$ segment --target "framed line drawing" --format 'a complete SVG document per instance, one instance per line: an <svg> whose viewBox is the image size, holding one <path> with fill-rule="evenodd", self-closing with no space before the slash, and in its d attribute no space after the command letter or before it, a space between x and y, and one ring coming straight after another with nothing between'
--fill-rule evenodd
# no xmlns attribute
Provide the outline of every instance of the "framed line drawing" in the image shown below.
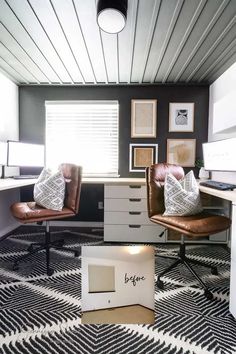
<svg viewBox="0 0 236 354"><path fill-rule="evenodd" d="M194 103L169 103L169 132L193 132L194 130Z"/></svg>
<svg viewBox="0 0 236 354"><path fill-rule="evenodd" d="M152 138L156 137L156 132L157 110L157 100L153 99L132 99L131 102L131 138L141 138L139 137L148 138Z"/></svg>
<svg viewBox="0 0 236 354"><path fill-rule="evenodd" d="M129 161L129 171L132 172L145 172L145 168L155 163L157 163L158 159L158 144L130 144Z"/></svg>
<svg viewBox="0 0 236 354"><path fill-rule="evenodd" d="M196 139L167 139L167 163L175 164L179 165L183 167L194 167L195 165L196 153Z"/></svg>

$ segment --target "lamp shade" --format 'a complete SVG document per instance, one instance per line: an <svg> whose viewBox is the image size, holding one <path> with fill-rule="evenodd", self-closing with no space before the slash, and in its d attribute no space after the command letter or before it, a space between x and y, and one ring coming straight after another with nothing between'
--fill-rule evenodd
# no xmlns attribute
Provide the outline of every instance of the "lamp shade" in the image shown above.
<svg viewBox="0 0 236 354"><path fill-rule="evenodd" d="M98 0L97 7L97 21L100 28L104 31L108 33L118 33L123 30L124 26L125 27L127 15L127 0Z"/></svg>

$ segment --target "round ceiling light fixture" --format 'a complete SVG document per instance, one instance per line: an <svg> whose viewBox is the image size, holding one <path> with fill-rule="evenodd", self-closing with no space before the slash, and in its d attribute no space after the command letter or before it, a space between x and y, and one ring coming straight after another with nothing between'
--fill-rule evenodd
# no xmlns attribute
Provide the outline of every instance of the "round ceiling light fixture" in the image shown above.
<svg viewBox="0 0 236 354"><path fill-rule="evenodd" d="M127 17L127 14L128 0L98 0L97 7L97 22L100 28L105 32L115 34L113 33L118 33L123 30L125 26Z"/></svg>

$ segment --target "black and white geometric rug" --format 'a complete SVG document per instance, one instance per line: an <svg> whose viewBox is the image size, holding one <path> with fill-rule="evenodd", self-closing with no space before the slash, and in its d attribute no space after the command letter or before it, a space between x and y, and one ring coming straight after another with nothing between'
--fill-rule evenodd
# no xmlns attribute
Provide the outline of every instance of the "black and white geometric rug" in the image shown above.
<svg viewBox="0 0 236 354"><path fill-rule="evenodd" d="M18 256L24 253L28 245L32 242L38 242L43 239L43 233L34 228L25 226L20 228L10 237L0 243L0 353L9 354L141 354L231 354L236 353L236 321L229 312L229 296L230 256L228 251L222 246L188 246L188 256L209 263L217 265L219 272L219 276L211 275L208 269L194 266L198 273L208 285L214 296L212 301L207 300L193 278L186 269L180 267L172 271L163 279L165 283L165 290L155 290L155 325L80 325L81 307L81 258L74 258L72 254L59 251L52 251L52 265L55 271L51 277L45 275L45 254L41 253L33 257L26 263L22 263L18 271L12 271L12 262ZM63 235L68 247L78 248L82 245L104 245L101 230L87 230L74 228L63 232L60 231L52 236L60 239ZM172 255L176 250L176 246L159 244L156 248L156 252L165 252ZM156 257L156 274L168 265L170 260Z"/></svg>

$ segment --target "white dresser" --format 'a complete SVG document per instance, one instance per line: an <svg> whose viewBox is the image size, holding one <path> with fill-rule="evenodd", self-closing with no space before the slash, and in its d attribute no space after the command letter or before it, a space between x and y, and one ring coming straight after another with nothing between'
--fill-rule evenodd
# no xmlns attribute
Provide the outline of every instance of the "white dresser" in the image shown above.
<svg viewBox="0 0 236 354"><path fill-rule="evenodd" d="M139 184L135 183L127 182L126 183L114 185L115 184L105 184L104 191L104 241L112 241L116 242L120 241L129 242L138 242L143 243L148 242L153 243L166 241L166 232L160 238L160 234L164 231L164 228L149 221L147 210L147 204L146 187L144 182Z"/></svg>

